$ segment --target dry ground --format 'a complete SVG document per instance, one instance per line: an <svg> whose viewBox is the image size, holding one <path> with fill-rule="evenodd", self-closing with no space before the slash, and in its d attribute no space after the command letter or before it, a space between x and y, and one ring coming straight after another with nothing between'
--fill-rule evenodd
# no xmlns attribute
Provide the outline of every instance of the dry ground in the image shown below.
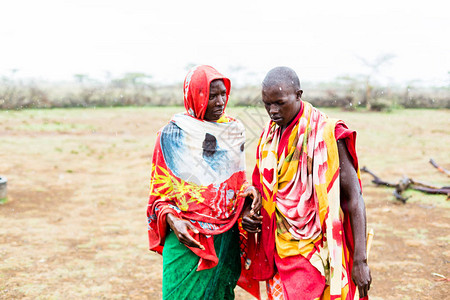
<svg viewBox="0 0 450 300"><path fill-rule="evenodd" d="M0 174L8 178L8 202L0 206L0 299L159 299L161 295L161 257L147 250L146 223L145 215L151 157L156 132L179 108L116 108L112 109L85 109L0 111ZM369 226L376 231L370 259L373 281L371 292L372 299L446 299L450 291L450 283L435 274L449 277L450 205L445 196L432 196L414 192L408 192L412 197L405 206L393 199L391 189L374 187L369 176L363 174L363 184ZM326 110L330 115L344 119L350 126L358 131L358 150L361 166L365 165L385 179L395 181L405 174L415 179L448 186L450 180L427 163L431 157L450 169L450 112L446 110L403 110L390 113L352 113L335 110ZM251 108L229 109L230 114L241 117L248 129L247 165L249 172L254 162L254 147L265 116L262 111ZM237 299L251 299L239 288L237 292Z"/></svg>

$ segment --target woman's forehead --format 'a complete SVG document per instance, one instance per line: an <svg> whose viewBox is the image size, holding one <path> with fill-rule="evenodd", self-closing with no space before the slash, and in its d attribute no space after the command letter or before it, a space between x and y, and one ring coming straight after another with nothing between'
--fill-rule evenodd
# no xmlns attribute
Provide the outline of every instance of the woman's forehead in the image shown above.
<svg viewBox="0 0 450 300"><path fill-rule="evenodd" d="M225 85L222 79L216 79L212 81L211 81L210 86L211 90L213 88L221 88L226 89Z"/></svg>

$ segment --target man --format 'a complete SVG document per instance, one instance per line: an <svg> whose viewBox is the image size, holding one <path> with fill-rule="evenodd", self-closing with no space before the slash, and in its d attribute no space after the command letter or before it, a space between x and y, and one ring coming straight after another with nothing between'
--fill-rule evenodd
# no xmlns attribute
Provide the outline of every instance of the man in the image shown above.
<svg viewBox="0 0 450 300"><path fill-rule="evenodd" d="M298 77L292 69L285 67L277 67L268 72L262 84L262 100L271 119L262 134L257 149L256 158L257 162L253 176L253 183L261 193L263 205L261 212L263 222L257 252L255 277L259 280L267 280L268 299L353 299L356 291L355 282L359 290L360 297L366 297L371 284L371 277L366 255L366 225L365 208L360 185L358 163L355 148L356 133L348 129L342 121L331 119L310 104L301 100L302 94Z"/></svg>

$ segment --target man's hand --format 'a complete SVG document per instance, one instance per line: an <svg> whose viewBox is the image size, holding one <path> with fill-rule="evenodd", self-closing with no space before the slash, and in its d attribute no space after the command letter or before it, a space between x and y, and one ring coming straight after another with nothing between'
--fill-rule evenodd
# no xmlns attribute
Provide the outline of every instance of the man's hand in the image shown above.
<svg viewBox="0 0 450 300"><path fill-rule="evenodd" d="M369 267L365 261L361 261L363 262L354 262L352 272L352 280L354 281L358 288L359 292L359 297L362 298L367 296L369 291L371 282L372 280Z"/></svg>
<svg viewBox="0 0 450 300"><path fill-rule="evenodd" d="M168 213L166 219L168 224L172 229L179 240L179 241L187 246L194 248L199 248L205 250L204 246L199 242L193 238L189 231L191 231L196 234L200 232L193 226L191 222L177 217L170 213Z"/></svg>
<svg viewBox="0 0 450 300"><path fill-rule="evenodd" d="M249 186L242 192L241 196L246 198L246 202L248 199L252 200L250 213L253 215L258 214L262 206L261 198L260 194L256 189L254 186Z"/></svg>

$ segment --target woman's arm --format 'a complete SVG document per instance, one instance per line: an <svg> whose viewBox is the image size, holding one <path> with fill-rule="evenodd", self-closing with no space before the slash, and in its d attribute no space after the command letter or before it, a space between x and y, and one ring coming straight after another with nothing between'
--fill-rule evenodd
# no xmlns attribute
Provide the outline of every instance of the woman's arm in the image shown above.
<svg viewBox="0 0 450 300"><path fill-rule="evenodd" d="M205 250L204 246L199 242L193 238L189 231L190 229L193 233L197 234L199 233L197 229L188 221L177 217L171 213L167 213L166 220L168 224L174 232L177 237L179 241L187 246L194 248L199 248Z"/></svg>

